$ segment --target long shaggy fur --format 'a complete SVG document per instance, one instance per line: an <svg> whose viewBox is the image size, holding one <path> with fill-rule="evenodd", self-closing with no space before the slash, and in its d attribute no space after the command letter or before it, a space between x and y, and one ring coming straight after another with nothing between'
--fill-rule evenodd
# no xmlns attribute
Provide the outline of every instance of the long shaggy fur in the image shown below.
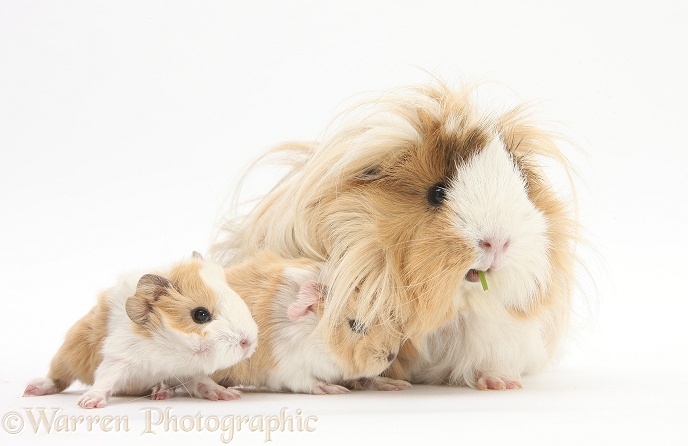
<svg viewBox="0 0 688 446"><path fill-rule="evenodd" d="M523 192L532 205L532 212L542 216L546 241L540 254L544 268L525 279L516 297L498 297L508 295L507 273L495 272L495 309L501 322L525 321L545 349L533 356L533 364L518 368L518 374L537 369L553 358L567 325L571 304L577 225L570 205L559 199L539 167L542 157L556 161L568 174L569 165L557 146L557 137L542 130L530 120L526 107L518 107L499 115L483 114L472 101L473 88L454 90L439 82L432 85L403 89L366 101L353 108L322 141L286 144L271 151L288 159L292 170L247 215L233 216L223 227L223 234L212 252L226 265L235 264L267 248L286 258L306 257L326 262L324 279L329 291L323 322L334 325L341 320L349 296L358 295L359 308L356 319L368 324L378 317L404 329L408 342L390 373L398 378L412 378L423 353L432 362L432 342L439 342L438 331L446 332L460 351L466 316L481 311L471 307L464 280L468 270L475 267L480 254L474 234L458 231L455 212L450 206L436 207L427 204L428 189L437 183L452 188L458 172L490 144L497 144L507 153L523 183ZM476 380L468 377L478 365L472 364L457 372L448 366L430 376L417 375L417 381L476 385ZM467 363L481 362L478 358L500 355L482 351Z"/></svg>

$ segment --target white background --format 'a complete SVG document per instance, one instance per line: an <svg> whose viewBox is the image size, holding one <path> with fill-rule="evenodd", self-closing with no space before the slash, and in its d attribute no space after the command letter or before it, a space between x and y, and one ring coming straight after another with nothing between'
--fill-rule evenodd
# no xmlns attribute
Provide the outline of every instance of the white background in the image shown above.
<svg viewBox="0 0 688 446"><path fill-rule="evenodd" d="M248 394L241 401L216 403L180 398L152 406L207 416L276 414L282 406L318 417L316 433L281 433L276 443L363 444L449 441L459 444L609 444L616 441L667 444L688 442L688 331L685 283L688 70L684 62L688 44L686 2L527 1L523 2L357 1L335 2L19 1L0 2L0 265L4 314L0 328L0 416L22 408L54 407L74 416L78 392L30 400L19 397L27 380L44 373L66 330L93 305L98 291L111 285L120 272L177 261L193 250L205 251L240 174L261 152L280 141L317 138L343 103L355 95L429 80L426 69L453 83L488 79L502 82L524 100L539 102L540 116L556 123L581 149L565 148L578 169L581 218L591 247L582 254L595 284L584 278L567 354L559 365L538 376L527 378L521 391L491 392L424 386L393 394L365 392L339 396ZM28 428L15 437L0 429L0 441L31 442L155 441L182 442L201 436L210 444L221 444L219 432L140 434L145 424L142 409L152 402L117 399L101 413L130 417L130 434L92 432L35 434ZM233 442L264 443L262 433L241 432Z"/></svg>

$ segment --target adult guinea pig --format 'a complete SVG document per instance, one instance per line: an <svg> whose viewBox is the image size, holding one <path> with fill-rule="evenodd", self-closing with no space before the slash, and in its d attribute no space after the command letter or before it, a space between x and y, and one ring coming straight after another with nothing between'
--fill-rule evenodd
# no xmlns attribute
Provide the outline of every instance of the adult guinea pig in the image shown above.
<svg viewBox="0 0 688 446"><path fill-rule="evenodd" d="M482 112L472 99L474 88L454 90L439 82L433 85L398 90L363 103L342 119L322 141L288 144L274 150L288 159L292 167L283 180L246 215L233 217L225 227L225 237L215 245L214 254L225 263L235 263L266 247L288 257L303 256L325 260L327 274L321 279L330 292L324 318L333 324L342 318L356 289L358 304L370 309L362 324L377 318L399 322L410 341L404 345L388 376L420 382L462 384L480 388L517 388L521 374L537 371L555 357L570 314L577 229L570 203L560 198L540 167L544 157L570 171L557 145L559 141L531 121L524 106L502 113ZM479 282L479 271L484 272L489 289L485 292Z"/></svg>
<svg viewBox="0 0 688 446"><path fill-rule="evenodd" d="M191 395L213 400L238 398L241 392L218 385L207 375L251 356L256 347L258 330L247 307L238 295L227 285L223 268L214 263L206 262L195 252L194 258L148 274L136 273L122 276L116 286L101 294L96 306L70 329L63 344L53 359L47 377L33 381L25 388L24 397L59 393L76 380L92 386L77 403L83 408L100 408L106 405L110 395L150 395L154 399L164 399L173 395L175 386L183 386Z"/></svg>
<svg viewBox="0 0 688 446"><path fill-rule="evenodd" d="M226 269L227 281L245 299L259 327L261 339L260 344L251 358L214 374L213 378L224 386L253 386L278 391L320 394L335 394L347 392L349 387L359 389L400 390L410 386L407 382L376 376L387 369L398 353L401 341L400 328L386 325L377 320L367 326L359 321L358 306L353 296L339 324L332 330L325 324L319 324L327 301L327 293L320 283L321 263L310 259L284 259L268 251L262 251L238 265Z"/></svg>

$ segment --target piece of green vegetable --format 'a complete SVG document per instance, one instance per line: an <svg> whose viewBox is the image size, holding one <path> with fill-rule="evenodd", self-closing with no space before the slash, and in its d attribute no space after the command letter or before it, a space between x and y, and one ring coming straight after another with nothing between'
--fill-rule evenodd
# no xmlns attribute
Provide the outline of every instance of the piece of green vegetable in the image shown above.
<svg viewBox="0 0 688 446"><path fill-rule="evenodd" d="M487 281L486 280L484 271L479 270L477 271L484 291L487 291L488 289Z"/></svg>

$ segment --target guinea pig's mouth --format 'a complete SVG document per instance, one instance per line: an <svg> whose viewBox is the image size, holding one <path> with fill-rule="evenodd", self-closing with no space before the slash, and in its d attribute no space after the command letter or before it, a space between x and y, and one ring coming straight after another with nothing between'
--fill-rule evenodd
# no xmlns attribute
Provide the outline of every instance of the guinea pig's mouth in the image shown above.
<svg viewBox="0 0 688 446"><path fill-rule="evenodd" d="M466 273L465 279L470 282L480 282L480 278L477 269L470 269L467 274ZM483 272L488 272L491 270L489 269L488 269Z"/></svg>

